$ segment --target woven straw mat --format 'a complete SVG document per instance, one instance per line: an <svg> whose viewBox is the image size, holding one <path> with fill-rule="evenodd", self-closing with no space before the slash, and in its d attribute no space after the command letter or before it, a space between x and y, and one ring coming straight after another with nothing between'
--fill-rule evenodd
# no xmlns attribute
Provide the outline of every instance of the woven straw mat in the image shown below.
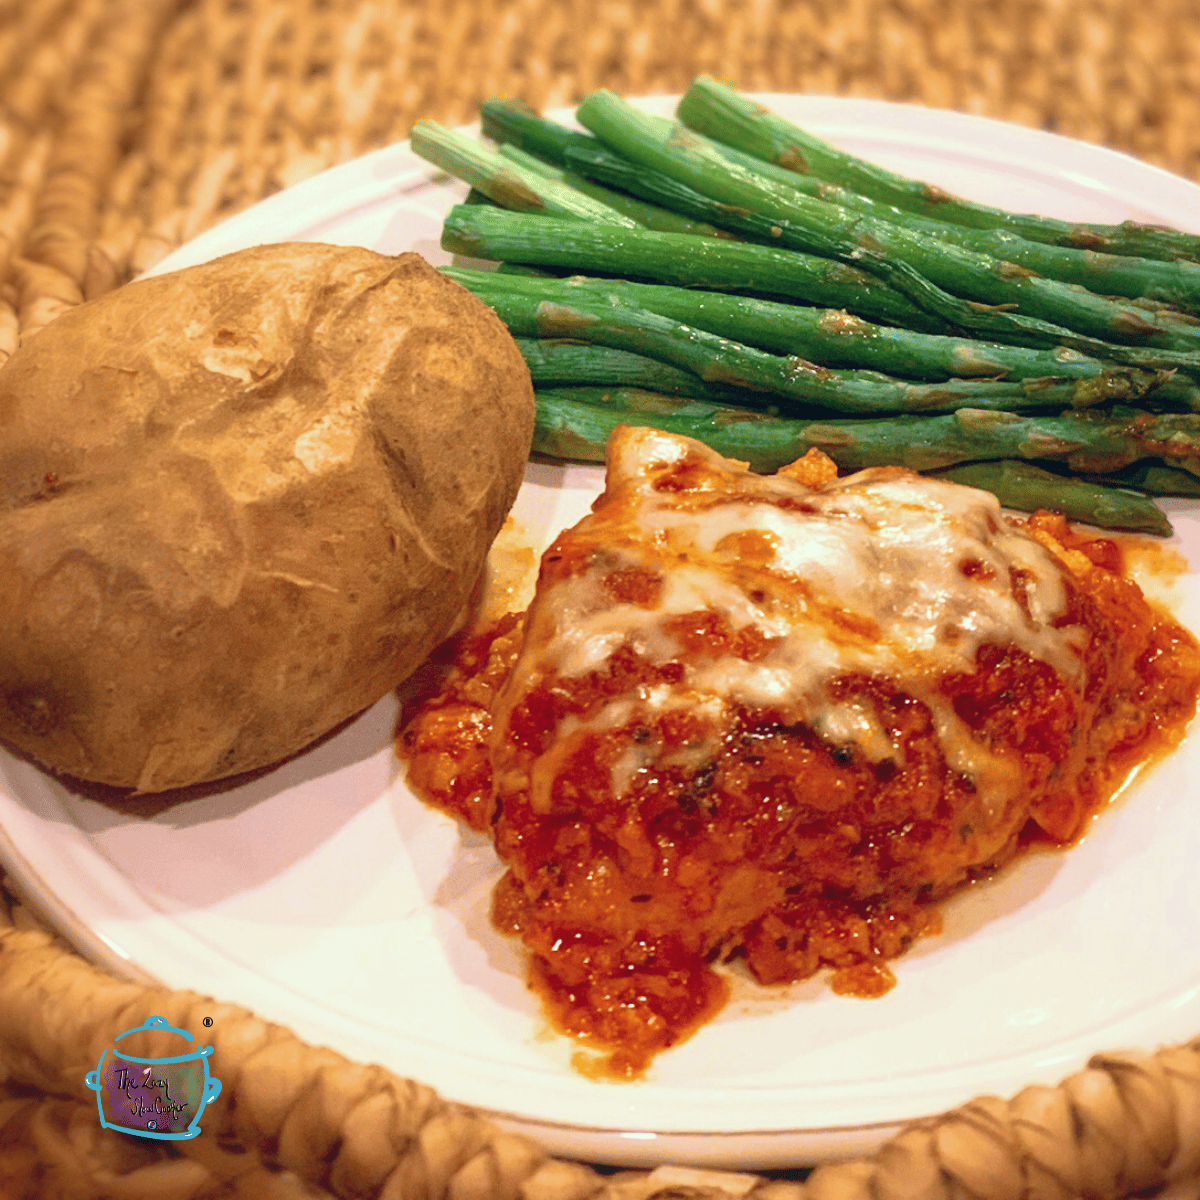
<svg viewBox="0 0 1200 1200"><path fill-rule="evenodd" d="M681 91L702 71L746 88L877 97L969 111L1109 145L1193 179L1200 175L1200 10L1193 0L795 0L193 0L0 0L0 360L64 309L117 286L211 224L326 167L403 138L418 117L464 123L488 95L518 96L540 107L570 103L601 84L625 95ZM564 1161L377 1067L352 1063L228 1004L115 979L71 952L7 891L0 893L0 1198L35 1196L181 1200L211 1197L384 1197L420 1200L753 1197L757 1200L1008 1200L1200 1195L1200 1044L1101 1055L1058 1087L1029 1087L1011 1099L984 1098L906 1130L871 1159L775 1179L663 1167L611 1175ZM113 1036L154 1014L183 1029L215 1015L213 1070L225 1087L196 1140L152 1145L101 1127L79 1083Z"/></svg>

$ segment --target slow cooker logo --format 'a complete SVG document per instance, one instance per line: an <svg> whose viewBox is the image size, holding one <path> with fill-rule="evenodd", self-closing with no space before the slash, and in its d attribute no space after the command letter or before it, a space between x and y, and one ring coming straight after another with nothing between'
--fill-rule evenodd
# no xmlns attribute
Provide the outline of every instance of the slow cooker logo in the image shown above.
<svg viewBox="0 0 1200 1200"><path fill-rule="evenodd" d="M210 1045L175 1056L143 1059L114 1047L103 1052L95 1070L85 1076L85 1085L96 1093L101 1126L136 1135L167 1140L188 1140L200 1134L199 1119L206 1105L220 1094L222 1082L209 1074L208 1058L215 1049ZM192 1034L168 1024L162 1016L152 1016L143 1025L126 1031L113 1040L116 1045L129 1035L150 1031L164 1031L192 1041Z"/></svg>

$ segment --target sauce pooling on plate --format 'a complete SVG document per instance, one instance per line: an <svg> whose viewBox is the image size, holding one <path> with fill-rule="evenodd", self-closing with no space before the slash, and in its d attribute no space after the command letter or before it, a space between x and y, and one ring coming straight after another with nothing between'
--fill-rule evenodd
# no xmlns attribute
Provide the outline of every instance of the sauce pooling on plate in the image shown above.
<svg viewBox="0 0 1200 1200"><path fill-rule="evenodd" d="M610 442L606 488L592 512L548 548L530 608L463 635L447 650L441 684L408 714L399 743L416 792L490 834L507 871L494 894L493 920L530 949L529 981L557 1026L600 1054L578 1064L592 1073L631 1079L719 1010L728 996L722 964L738 961L763 985L801 980L828 966L837 992L878 996L895 983L887 962L939 926L938 901L1034 844L1070 844L1136 765L1176 745L1196 707L1200 650L1186 629L1149 605L1127 574L1115 542L1079 535L1050 513L1012 522L988 493L886 467L838 479L831 462L815 452L773 476L760 476L684 437L625 427Z"/></svg>

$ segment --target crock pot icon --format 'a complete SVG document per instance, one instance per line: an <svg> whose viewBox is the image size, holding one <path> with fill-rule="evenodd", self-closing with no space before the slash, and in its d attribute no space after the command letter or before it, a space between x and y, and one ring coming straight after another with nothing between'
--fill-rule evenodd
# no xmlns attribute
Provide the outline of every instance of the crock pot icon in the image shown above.
<svg viewBox="0 0 1200 1200"><path fill-rule="evenodd" d="M96 1092L101 1125L134 1135L169 1140L188 1140L200 1134L199 1119L206 1105L220 1094L222 1082L209 1074L208 1058L215 1048L210 1045L174 1056L141 1057L116 1049L116 1044L133 1034L161 1032L178 1035L190 1042L192 1034L168 1024L164 1017L152 1016L142 1025L126 1031L114 1039L114 1046L104 1051L95 1070L85 1076L85 1085Z"/></svg>

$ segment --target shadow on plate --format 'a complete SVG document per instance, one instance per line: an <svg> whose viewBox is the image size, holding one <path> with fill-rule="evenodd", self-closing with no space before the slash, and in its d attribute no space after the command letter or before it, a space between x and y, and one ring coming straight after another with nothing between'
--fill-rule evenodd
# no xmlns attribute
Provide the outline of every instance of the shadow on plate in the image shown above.
<svg viewBox="0 0 1200 1200"><path fill-rule="evenodd" d="M325 846L394 785L402 769L391 747L399 705L394 693L277 766L210 784L154 795L141 795L51 776L26 759L0 752L0 784L12 799L35 816L43 831L31 833L37 857L56 860L72 852L68 848L80 834L130 882L168 909L204 908L238 894L255 892Z"/></svg>
<svg viewBox="0 0 1200 1200"><path fill-rule="evenodd" d="M387 699L343 722L302 749L276 763L234 776L159 793L142 793L59 775L49 776L73 796L90 801L111 813L111 821L98 820L92 828L125 823L129 817L147 820L169 817L164 823L176 827L233 816L277 794L291 790L312 781L341 772L379 752L382 710L387 709L387 742L389 746L397 708L394 699ZM14 757L21 757L8 746L3 747Z"/></svg>

